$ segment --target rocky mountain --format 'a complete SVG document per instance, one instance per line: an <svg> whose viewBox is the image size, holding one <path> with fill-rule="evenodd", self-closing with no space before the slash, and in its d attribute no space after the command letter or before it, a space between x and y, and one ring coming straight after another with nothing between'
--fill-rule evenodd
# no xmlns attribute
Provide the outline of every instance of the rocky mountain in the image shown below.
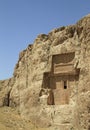
<svg viewBox="0 0 90 130"><path fill-rule="evenodd" d="M20 53L18 63L16 64L12 78L0 82L0 106L7 106L16 108L19 112L23 118L31 120L35 124L40 127L42 127L54 130L90 130L90 14L79 20L75 25L65 26L53 30L47 34L42 34L38 35L33 44L28 45L28 47Z"/></svg>

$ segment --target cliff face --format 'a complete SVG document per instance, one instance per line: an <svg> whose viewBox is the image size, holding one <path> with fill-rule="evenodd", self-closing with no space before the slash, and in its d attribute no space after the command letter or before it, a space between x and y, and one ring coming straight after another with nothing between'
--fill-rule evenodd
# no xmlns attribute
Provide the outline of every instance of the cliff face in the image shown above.
<svg viewBox="0 0 90 130"><path fill-rule="evenodd" d="M31 120L39 126L45 127L49 127L53 129L58 128L56 129L67 130L89 130L90 128L90 123L89 125L90 119L90 73L90 15L87 16L83 18L74 25L58 28L51 31L48 35L42 34L39 35L35 40L33 44L28 46L25 50L20 53L18 62L15 67L14 73L12 78L8 80L2 81L0 83L0 89L1 89L0 93L1 97L0 106L7 105L12 107L16 107L20 112L23 117ZM44 79L45 73L49 73L49 71L51 75L53 57L56 55L68 54L74 52L75 55L73 61L74 59L73 65L74 69L79 69L78 79L76 80L71 80L70 78L70 83L68 84L72 83L70 90L69 99L69 103L57 105L47 105L47 97L41 98L40 94L42 87L44 92L48 93L46 92L52 89L43 87L43 83L45 87ZM54 95L58 94L56 90L55 89ZM48 79L46 82L50 81ZM64 89L66 89L65 87L64 85ZM62 97L63 99L63 94ZM64 98L63 101L65 100Z"/></svg>

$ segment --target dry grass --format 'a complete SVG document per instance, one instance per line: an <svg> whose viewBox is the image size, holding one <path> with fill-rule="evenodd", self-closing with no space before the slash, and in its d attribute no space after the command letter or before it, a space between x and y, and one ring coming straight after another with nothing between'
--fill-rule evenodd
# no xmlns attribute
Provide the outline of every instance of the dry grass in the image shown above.
<svg viewBox="0 0 90 130"><path fill-rule="evenodd" d="M1 108L0 109L0 130L47 130L49 129L41 128L37 128L29 121L23 120L18 113L18 112L11 108L7 107L3 107Z"/></svg>

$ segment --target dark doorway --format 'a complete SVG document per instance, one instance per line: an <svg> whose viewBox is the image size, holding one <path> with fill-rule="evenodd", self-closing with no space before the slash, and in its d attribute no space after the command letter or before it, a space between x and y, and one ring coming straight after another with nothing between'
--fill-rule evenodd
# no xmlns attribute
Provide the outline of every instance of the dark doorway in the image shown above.
<svg viewBox="0 0 90 130"><path fill-rule="evenodd" d="M67 89L67 81L64 81L64 89Z"/></svg>

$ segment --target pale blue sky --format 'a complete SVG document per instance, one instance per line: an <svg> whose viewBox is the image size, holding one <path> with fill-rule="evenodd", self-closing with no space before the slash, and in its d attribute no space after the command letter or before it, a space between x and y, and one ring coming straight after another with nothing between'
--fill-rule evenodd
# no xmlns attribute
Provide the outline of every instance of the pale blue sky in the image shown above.
<svg viewBox="0 0 90 130"><path fill-rule="evenodd" d="M46 33L46 34L53 29L61 26L65 26L67 25L74 24L81 18L86 15L90 13L90 0L0 0L0 79L6 79L13 76L12 75L14 70L15 65L17 62L19 54L20 51L24 49L29 45L27 44L33 43L34 39L36 38L38 34L42 33Z"/></svg>

